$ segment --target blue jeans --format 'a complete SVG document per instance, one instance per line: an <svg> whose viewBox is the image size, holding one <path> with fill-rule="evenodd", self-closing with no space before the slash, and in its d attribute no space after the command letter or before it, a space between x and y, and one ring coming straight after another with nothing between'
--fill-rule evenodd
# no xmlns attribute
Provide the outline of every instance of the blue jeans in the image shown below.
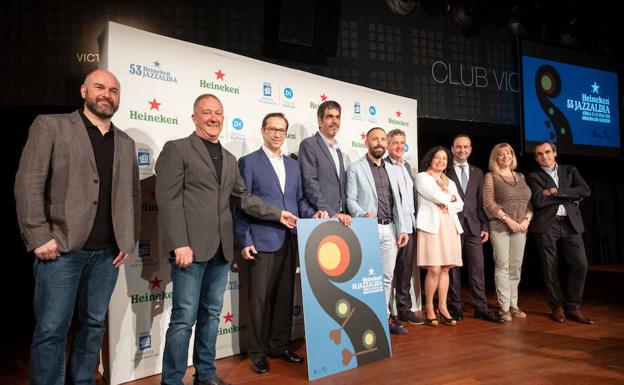
<svg viewBox="0 0 624 385"><path fill-rule="evenodd" d="M162 385L183 385L182 379L186 372L188 357L188 348L193 325L197 322L194 341L193 365L196 371L195 378L199 381L207 381L216 376L215 360L216 350L216 341L229 264L220 253L207 262L194 262L188 267L184 269L178 267L175 263L171 263L171 274L173 285L173 301L170 321L166 334L166 339L163 357Z"/></svg>
<svg viewBox="0 0 624 385"><path fill-rule="evenodd" d="M95 384L94 372L101 347L105 326L105 318L110 300L118 275L118 270L112 263L117 249L110 247L102 250L82 250L64 254L52 261L42 261L35 258L34 269L35 287L33 304L34 308L35 324L30 357L30 385L61 385L65 383L65 352L68 331L76 309L76 331L71 350L70 367L67 373L69 384Z"/></svg>

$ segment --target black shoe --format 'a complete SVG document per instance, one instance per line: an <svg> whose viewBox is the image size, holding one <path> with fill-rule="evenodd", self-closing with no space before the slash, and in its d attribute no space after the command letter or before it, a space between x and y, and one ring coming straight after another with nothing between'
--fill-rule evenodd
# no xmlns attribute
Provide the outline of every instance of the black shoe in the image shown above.
<svg viewBox="0 0 624 385"><path fill-rule="evenodd" d="M194 378L193 385L232 385L228 383L227 383L221 379L217 376L216 376L211 379L207 381L205 381L197 380L197 377Z"/></svg>
<svg viewBox="0 0 624 385"><path fill-rule="evenodd" d="M251 366L254 371L259 374L268 373L269 369L267 361L265 357L260 357L258 358L250 360L252 361L252 365Z"/></svg>
<svg viewBox="0 0 624 385"><path fill-rule="evenodd" d="M282 353L276 354L271 354L270 356L271 358L280 359L290 363L302 364L304 362L304 358L301 357L294 352L287 349L288 350L284 350Z"/></svg>
<svg viewBox="0 0 624 385"><path fill-rule="evenodd" d="M401 314L400 313L398 317L400 321L410 323L408 324L417 325L422 325L426 322L423 318L419 317L413 312L409 311Z"/></svg>
<svg viewBox="0 0 624 385"><path fill-rule="evenodd" d="M458 309L452 308L450 308L449 311L450 314L453 319L459 321L464 319L463 311Z"/></svg>
<svg viewBox="0 0 624 385"><path fill-rule="evenodd" d="M455 326L457 321L453 318L449 318L444 315L438 310L437 314L439 319L441 323L447 326Z"/></svg>
<svg viewBox="0 0 624 385"><path fill-rule="evenodd" d="M494 312L493 312L488 309L486 310L475 310L474 315L475 319L479 319L495 323L504 323L504 321L502 317Z"/></svg>

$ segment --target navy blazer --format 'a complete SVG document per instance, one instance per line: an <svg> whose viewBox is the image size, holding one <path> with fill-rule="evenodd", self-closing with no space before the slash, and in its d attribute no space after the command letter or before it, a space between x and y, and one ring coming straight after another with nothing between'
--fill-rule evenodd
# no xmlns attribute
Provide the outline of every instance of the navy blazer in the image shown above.
<svg viewBox="0 0 624 385"><path fill-rule="evenodd" d="M462 190L459 179L455 172L453 159L451 159L447 168L447 175L456 185L459 193L464 203L464 208L462 212L458 214L459 219L465 232L474 236L480 236L481 231L489 232L489 221L483 207L483 183L484 175L481 169L469 164L469 179L465 194Z"/></svg>
<svg viewBox="0 0 624 385"><path fill-rule="evenodd" d="M584 232L584 227L581 212L578 207L579 201L590 196L591 192L590 188L575 167L570 165L558 165L558 174L559 182L558 193L555 197L551 195L547 196L543 195L543 189L557 188L553 178L541 168L529 174L526 179L527 183L531 189L532 193L532 201L534 212L534 216L531 222L529 230L535 233L545 233L550 227L555 218L560 204L564 205L569 219L573 227L579 234Z"/></svg>
<svg viewBox="0 0 624 385"><path fill-rule="evenodd" d="M284 192L282 193L277 175L269 159L261 147L260 149L240 158L238 163L240 172L248 191L270 204L304 218L313 217L315 210L308 203L303 194L301 175L298 161L287 156L283 156L286 174L285 187ZM239 212L236 219L235 230L238 244L241 248L253 245L260 252L273 252L279 250L284 241L287 228L278 222L262 220L249 216L243 212Z"/></svg>
<svg viewBox="0 0 624 385"><path fill-rule="evenodd" d="M303 181L303 189L305 196L313 207L319 210L327 211L330 217L342 211L346 213L346 173L342 153L338 148L339 163L339 174L337 173L334 161L324 140L318 131L314 136L306 138L301 142L299 150L299 159Z"/></svg>

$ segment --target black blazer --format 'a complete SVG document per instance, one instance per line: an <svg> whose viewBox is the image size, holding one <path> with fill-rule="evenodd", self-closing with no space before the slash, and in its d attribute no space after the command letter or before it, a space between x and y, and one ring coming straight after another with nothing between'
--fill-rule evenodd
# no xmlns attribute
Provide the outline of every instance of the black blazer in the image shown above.
<svg viewBox="0 0 624 385"><path fill-rule="evenodd" d="M461 188L461 184L458 177L455 172L453 160L451 160L447 168L447 175L456 185L460 195L464 203L464 210L457 215L465 232L474 236L480 236L481 231L489 232L489 221L483 207L483 173L481 169L469 164L469 178L465 195Z"/></svg>
<svg viewBox="0 0 624 385"><path fill-rule="evenodd" d="M544 171L540 169L529 174L526 179L529 186L532 192L532 197L531 201L534 209L534 216L531 222L529 230L535 233L543 233L547 231L555 218L560 204L564 205L571 223L575 230L579 233L584 233L584 226L580 211L578 207L578 202L584 198L589 197L591 193L590 188L581 176L576 167L569 165L558 165L559 188L557 196L547 196L543 195L543 189L557 188L553 179Z"/></svg>

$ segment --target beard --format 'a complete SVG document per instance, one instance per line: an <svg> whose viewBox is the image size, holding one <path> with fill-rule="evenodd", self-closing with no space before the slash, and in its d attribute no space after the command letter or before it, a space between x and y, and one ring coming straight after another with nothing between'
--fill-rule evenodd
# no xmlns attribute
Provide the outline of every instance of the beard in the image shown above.
<svg viewBox="0 0 624 385"><path fill-rule="evenodd" d="M369 153L373 158L378 159L382 158L384 154L386 149L380 146L378 146L369 150Z"/></svg>
<svg viewBox="0 0 624 385"><path fill-rule="evenodd" d="M101 119L110 119L118 109L119 105L115 105L114 101L109 98L101 97L94 99L89 97L88 93L85 97L85 104L86 108L96 116ZM98 104L98 102L103 100L108 101L109 105Z"/></svg>

